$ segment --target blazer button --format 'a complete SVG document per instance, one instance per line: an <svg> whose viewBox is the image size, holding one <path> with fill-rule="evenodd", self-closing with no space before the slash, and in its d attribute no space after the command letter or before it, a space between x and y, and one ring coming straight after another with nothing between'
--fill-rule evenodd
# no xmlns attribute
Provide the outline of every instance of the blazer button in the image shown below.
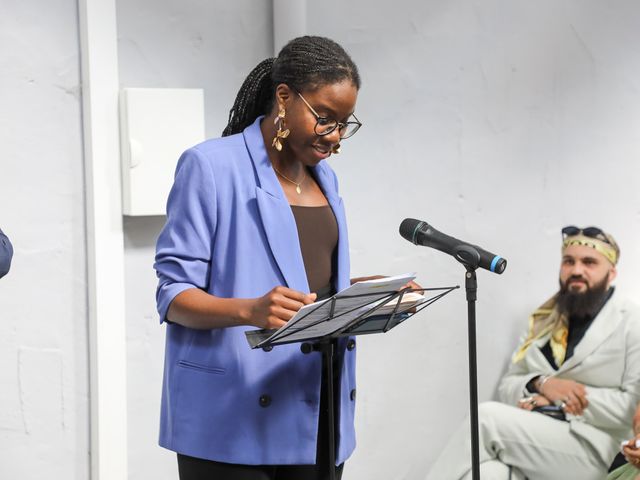
<svg viewBox="0 0 640 480"><path fill-rule="evenodd" d="M350 393L350 399L353 401L355 401L356 397L356 389L352 389Z"/></svg>
<svg viewBox="0 0 640 480"><path fill-rule="evenodd" d="M308 354L312 352L313 348L311 344L306 342L301 344L300 349L303 354Z"/></svg>
<svg viewBox="0 0 640 480"><path fill-rule="evenodd" d="M355 348L356 344L355 340L354 339L350 339L347 344L347 348L350 352L351 351Z"/></svg>
<svg viewBox="0 0 640 480"><path fill-rule="evenodd" d="M259 403L261 407L267 407L271 404L272 400L270 396L266 394L262 394L259 399Z"/></svg>
<svg viewBox="0 0 640 480"><path fill-rule="evenodd" d="M263 351L266 352L270 352L273 348L273 346L269 345L262 347Z"/></svg>

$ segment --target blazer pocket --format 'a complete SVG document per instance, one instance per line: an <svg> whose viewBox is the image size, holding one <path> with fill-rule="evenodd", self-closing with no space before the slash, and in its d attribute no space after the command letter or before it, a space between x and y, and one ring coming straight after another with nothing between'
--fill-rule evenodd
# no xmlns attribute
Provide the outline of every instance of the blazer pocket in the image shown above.
<svg viewBox="0 0 640 480"><path fill-rule="evenodd" d="M177 363L179 367L190 369L207 373L221 375L225 375L226 369L219 367L215 367L204 365L199 364L192 362L184 360L179 360Z"/></svg>

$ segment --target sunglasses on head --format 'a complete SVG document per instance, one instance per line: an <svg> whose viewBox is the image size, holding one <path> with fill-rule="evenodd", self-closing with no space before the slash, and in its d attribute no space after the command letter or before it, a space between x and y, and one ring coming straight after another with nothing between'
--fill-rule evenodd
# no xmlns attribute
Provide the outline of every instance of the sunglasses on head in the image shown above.
<svg viewBox="0 0 640 480"><path fill-rule="evenodd" d="M605 242L610 243L606 235L600 228L591 226L585 228L581 228L574 226L565 226L561 231L563 238L582 234L587 237L597 239Z"/></svg>

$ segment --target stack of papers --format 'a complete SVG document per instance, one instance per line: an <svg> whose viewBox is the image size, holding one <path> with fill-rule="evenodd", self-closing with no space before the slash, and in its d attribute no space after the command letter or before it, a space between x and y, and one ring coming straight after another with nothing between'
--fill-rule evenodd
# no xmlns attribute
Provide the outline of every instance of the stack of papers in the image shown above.
<svg viewBox="0 0 640 480"><path fill-rule="evenodd" d="M279 340L286 343L314 338L319 338L341 331L362 319L371 316L390 315L396 307L400 297L393 298L390 302L388 299L404 288L407 283L415 279L415 274L405 274L358 282L339 292L331 298L303 306L289 322L276 331L250 331L246 333L252 347L258 347L266 343L275 343ZM404 292L396 313L405 312L426 301L424 296L415 292Z"/></svg>
<svg viewBox="0 0 640 480"><path fill-rule="evenodd" d="M371 314L378 315L391 314L394 310L397 303L399 302L400 304L397 311L399 313L407 311L416 307L427 300L425 296L419 293L409 291L404 293L401 299L399 297L388 302Z"/></svg>

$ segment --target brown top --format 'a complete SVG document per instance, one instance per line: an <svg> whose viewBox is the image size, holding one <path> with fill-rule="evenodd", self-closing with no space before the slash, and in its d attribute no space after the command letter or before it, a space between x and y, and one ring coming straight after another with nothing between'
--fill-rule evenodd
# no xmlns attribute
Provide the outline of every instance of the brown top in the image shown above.
<svg viewBox="0 0 640 480"><path fill-rule="evenodd" d="M331 283L333 272L333 261L338 239L338 231L336 219L330 206L309 207L291 205L292 211L296 221L301 250L310 290L317 293L319 297L324 296L331 287Z"/></svg>

